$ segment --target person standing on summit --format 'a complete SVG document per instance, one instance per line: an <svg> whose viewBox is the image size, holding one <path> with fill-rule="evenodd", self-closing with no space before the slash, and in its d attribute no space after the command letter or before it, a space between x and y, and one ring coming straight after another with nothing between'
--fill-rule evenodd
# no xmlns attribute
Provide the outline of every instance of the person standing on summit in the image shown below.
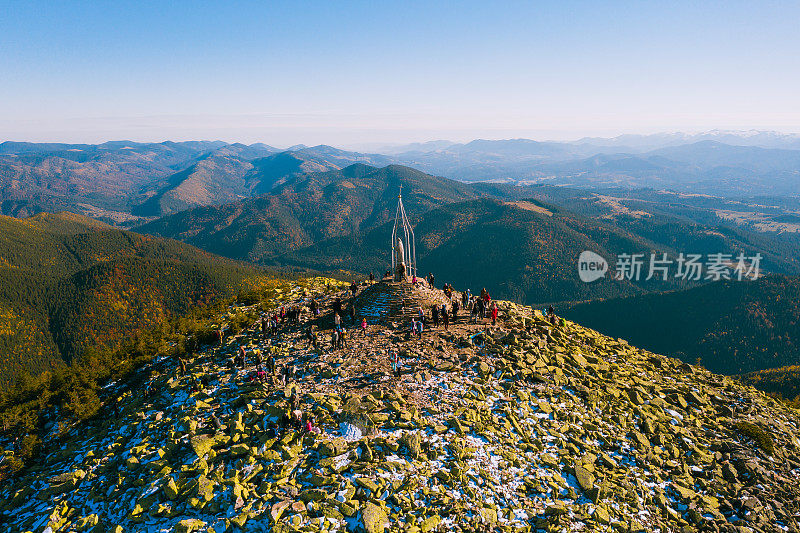
<svg viewBox="0 0 800 533"><path fill-rule="evenodd" d="M240 368L244 369L246 365L246 353L244 347L240 345L238 350L238 354L239 364Z"/></svg>
<svg viewBox="0 0 800 533"><path fill-rule="evenodd" d="M315 342L316 336L313 330L313 325L309 325L306 330L306 335L307 343L306 348L309 348L315 345Z"/></svg>
<svg viewBox="0 0 800 533"><path fill-rule="evenodd" d="M489 310L489 305L491 301L491 297L489 293L489 292L484 289L484 293L483 298L484 302L483 309L484 315L483 313L483 318L486 318L486 314Z"/></svg>

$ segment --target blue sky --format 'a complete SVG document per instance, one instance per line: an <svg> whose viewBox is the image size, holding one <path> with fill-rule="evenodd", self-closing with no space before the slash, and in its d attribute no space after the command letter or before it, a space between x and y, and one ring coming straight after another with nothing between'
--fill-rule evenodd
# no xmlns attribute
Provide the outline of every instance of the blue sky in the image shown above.
<svg viewBox="0 0 800 533"><path fill-rule="evenodd" d="M335 144L452 139L528 137L559 139L641 132L722 129L761 129L800 132L800 3L752 2L15 2L0 3L0 139L86 141L126 138L137 140L205 138L276 144Z"/></svg>

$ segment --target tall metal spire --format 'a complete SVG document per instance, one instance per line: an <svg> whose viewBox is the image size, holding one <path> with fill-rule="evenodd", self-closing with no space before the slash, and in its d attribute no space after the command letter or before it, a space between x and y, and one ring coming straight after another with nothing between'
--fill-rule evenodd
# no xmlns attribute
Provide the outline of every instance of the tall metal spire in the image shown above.
<svg viewBox="0 0 800 533"><path fill-rule="evenodd" d="M401 262L405 265L405 276L416 276L417 272L416 264L415 241L413 229L407 217L402 200L402 186L401 184L398 195L398 201L392 235L392 255L392 270L393 276L396 276L398 267Z"/></svg>

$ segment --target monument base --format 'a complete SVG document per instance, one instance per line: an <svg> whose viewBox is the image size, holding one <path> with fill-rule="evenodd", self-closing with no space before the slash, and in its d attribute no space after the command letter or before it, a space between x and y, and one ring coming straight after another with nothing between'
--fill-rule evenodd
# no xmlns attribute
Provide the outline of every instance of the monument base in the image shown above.
<svg viewBox="0 0 800 533"><path fill-rule="evenodd" d="M396 266L394 274L393 281L398 282L406 281L406 272L407 270L405 264L401 262Z"/></svg>
<svg viewBox="0 0 800 533"><path fill-rule="evenodd" d="M385 279L366 288L357 296L354 303L357 318L365 317L370 322L379 322L402 321L418 315L418 308L422 307L426 317L430 316L430 310L433 305L450 304L442 290L430 289L424 280L417 278L418 284L411 283L411 279L406 277L401 281L389 280Z"/></svg>

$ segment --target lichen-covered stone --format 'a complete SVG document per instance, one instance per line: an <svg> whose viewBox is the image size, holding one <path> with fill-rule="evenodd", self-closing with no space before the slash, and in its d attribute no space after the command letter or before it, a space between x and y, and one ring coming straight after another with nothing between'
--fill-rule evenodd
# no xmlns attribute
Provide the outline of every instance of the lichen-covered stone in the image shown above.
<svg viewBox="0 0 800 533"><path fill-rule="evenodd" d="M189 533L200 530L201 528L205 527L206 523L198 519L187 519L179 521L175 526L176 533Z"/></svg>
<svg viewBox="0 0 800 533"><path fill-rule="evenodd" d="M361 525L366 533L383 533L389 524L388 516L384 510L371 502L367 502L361 512Z"/></svg>

